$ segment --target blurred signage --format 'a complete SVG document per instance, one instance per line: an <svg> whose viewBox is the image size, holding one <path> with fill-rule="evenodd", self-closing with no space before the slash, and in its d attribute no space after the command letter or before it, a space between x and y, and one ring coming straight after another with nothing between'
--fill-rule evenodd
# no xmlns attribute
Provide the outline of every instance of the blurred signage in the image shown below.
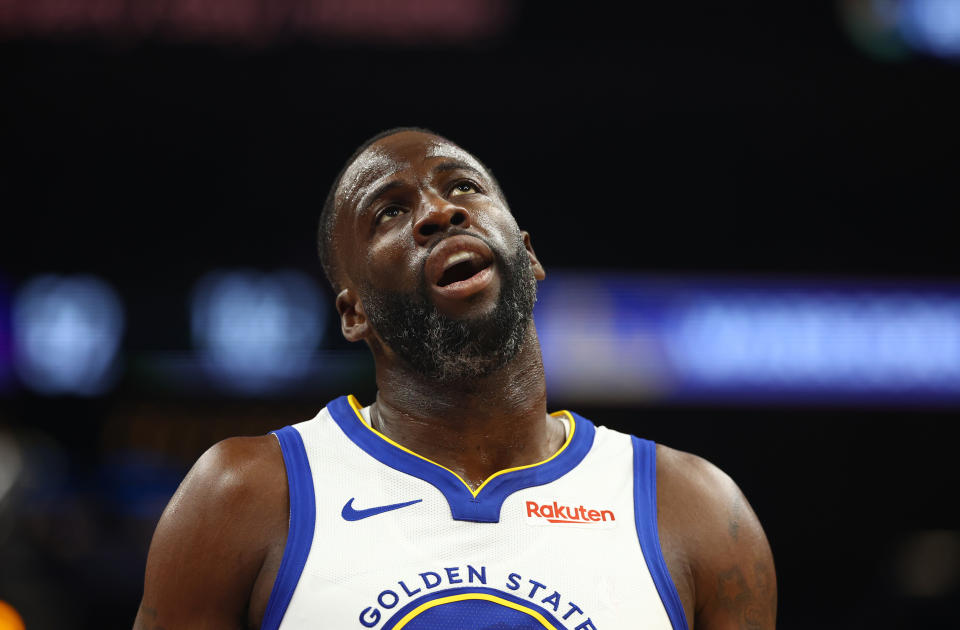
<svg viewBox="0 0 960 630"><path fill-rule="evenodd" d="M509 22L511 4L506 0L396 0L140 0L133 2L121 0L0 0L0 33L9 36L37 35L50 36L79 33L124 39L159 36L165 38L194 41L221 40L257 43L275 39L317 36L326 39L375 43L439 43L458 44L481 40L501 33Z"/></svg>
<svg viewBox="0 0 960 630"><path fill-rule="evenodd" d="M535 313L551 396L565 400L624 403L648 400L812 403L849 401L866 404L895 402L960 404L960 286L934 287L823 281L663 278L624 275L552 274L542 285Z"/></svg>
<svg viewBox="0 0 960 630"><path fill-rule="evenodd" d="M0 277L0 393L4 392L9 385L11 379L12 361L12 333L10 325L10 298L8 288L2 277Z"/></svg>

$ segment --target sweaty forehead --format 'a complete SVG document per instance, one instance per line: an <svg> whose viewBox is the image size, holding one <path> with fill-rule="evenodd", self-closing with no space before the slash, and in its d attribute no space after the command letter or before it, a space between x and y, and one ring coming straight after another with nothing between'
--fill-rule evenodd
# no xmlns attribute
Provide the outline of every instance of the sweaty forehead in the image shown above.
<svg viewBox="0 0 960 630"><path fill-rule="evenodd" d="M463 162L483 173L485 168L467 151L439 136L411 131L406 131L390 135L377 141L363 151L346 169L339 183L336 194L337 207L342 207L344 203L357 203L366 191L373 185L388 178L392 175L422 164L428 160L444 157Z"/></svg>

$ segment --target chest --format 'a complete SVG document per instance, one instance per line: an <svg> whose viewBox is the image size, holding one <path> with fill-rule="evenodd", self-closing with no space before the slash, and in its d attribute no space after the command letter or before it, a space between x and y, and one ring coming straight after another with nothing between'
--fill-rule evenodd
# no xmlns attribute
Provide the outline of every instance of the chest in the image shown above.
<svg viewBox="0 0 960 630"><path fill-rule="evenodd" d="M295 512L291 520L291 535L302 540L298 549L285 548L263 628L289 630L323 627L426 630L436 628L548 628L572 630L646 628L667 630L672 626L637 535L636 460L629 437L598 432L574 462L496 479L474 493L454 479L408 460L394 460L389 452L374 455L324 424L302 427L312 495L310 533L294 532ZM279 588L291 588L281 615L270 611ZM299 503L291 486L291 510Z"/></svg>

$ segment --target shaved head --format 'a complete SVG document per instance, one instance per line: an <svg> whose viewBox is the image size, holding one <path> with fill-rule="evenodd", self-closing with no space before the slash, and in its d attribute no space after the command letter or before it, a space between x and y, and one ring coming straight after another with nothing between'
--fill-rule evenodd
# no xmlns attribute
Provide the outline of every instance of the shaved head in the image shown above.
<svg viewBox="0 0 960 630"><path fill-rule="evenodd" d="M359 204L366 193L374 190L378 176L382 176L396 167L396 161L376 146L382 140L401 133L408 133L420 135L433 136L427 147L426 157L452 156L486 174L493 183L495 191L506 204L499 184L490 169L470 153L446 138L428 129L417 127L396 127L381 132L364 141L349 157L335 179L328 193L321 213L318 232L318 252L324 272L335 293L342 288L342 272L336 251L337 245L333 236L340 209L347 203Z"/></svg>

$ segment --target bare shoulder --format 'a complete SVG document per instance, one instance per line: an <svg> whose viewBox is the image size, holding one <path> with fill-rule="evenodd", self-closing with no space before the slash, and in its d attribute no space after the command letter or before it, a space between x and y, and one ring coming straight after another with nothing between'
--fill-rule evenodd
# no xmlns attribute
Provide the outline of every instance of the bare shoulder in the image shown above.
<svg viewBox="0 0 960 630"><path fill-rule="evenodd" d="M661 511L679 517L684 521L702 521L706 518L713 525L723 520L723 516L732 510L737 511L746 504L746 500L735 482L719 468L704 458L659 444L656 452L658 493L661 499L658 503ZM738 528L733 527L730 533L739 536Z"/></svg>
<svg viewBox="0 0 960 630"><path fill-rule="evenodd" d="M285 470L278 440L272 434L252 437L234 437L223 440L210 447L197 461L174 496L174 501L188 490L208 494L207 499L232 502L250 495L255 495L257 501L269 501L277 498L273 492L263 493L257 491L273 489L275 483L283 479L285 488Z"/></svg>
<svg viewBox="0 0 960 630"><path fill-rule="evenodd" d="M220 519L229 521L234 526L246 524L239 519L249 518L260 520L267 508L284 506L287 502L286 474L278 441L273 435L228 438L212 446L197 461L188 473L166 508L158 526L158 533L171 526L182 527L201 521L206 525ZM282 512L286 519L286 509Z"/></svg>
<svg viewBox="0 0 960 630"><path fill-rule="evenodd" d="M737 484L717 466L699 456L657 445L657 464L658 525L664 556L681 596L689 622L697 629L735 629L765 630L774 628L776 613L776 580L772 555L767 539L759 520Z"/></svg>
<svg viewBox="0 0 960 630"><path fill-rule="evenodd" d="M214 445L197 460L168 504L156 528L148 555L143 599L135 628L234 628L253 626L251 616L262 615L258 592L263 590L261 574L271 558L280 556L285 542L289 503L285 469L279 445L274 435L230 438Z"/></svg>

